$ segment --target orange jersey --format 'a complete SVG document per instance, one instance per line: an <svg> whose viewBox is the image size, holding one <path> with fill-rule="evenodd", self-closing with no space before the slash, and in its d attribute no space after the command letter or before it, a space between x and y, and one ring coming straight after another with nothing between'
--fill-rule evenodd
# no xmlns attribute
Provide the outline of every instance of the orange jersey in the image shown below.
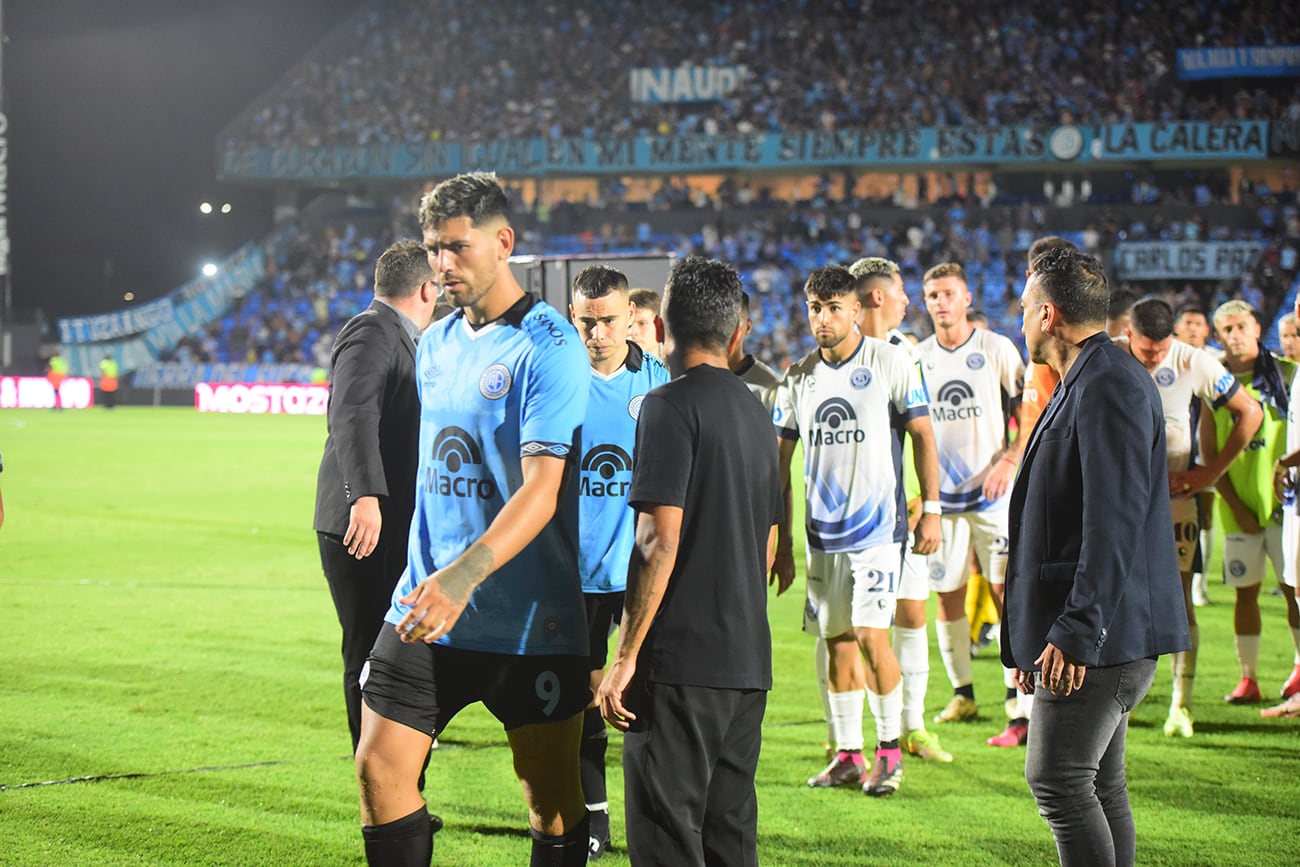
<svg viewBox="0 0 1300 867"><path fill-rule="evenodd" d="M1060 379L1049 365L1031 362L1027 368L1021 406L1021 427L1020 436L1028 438Z"/></svg>

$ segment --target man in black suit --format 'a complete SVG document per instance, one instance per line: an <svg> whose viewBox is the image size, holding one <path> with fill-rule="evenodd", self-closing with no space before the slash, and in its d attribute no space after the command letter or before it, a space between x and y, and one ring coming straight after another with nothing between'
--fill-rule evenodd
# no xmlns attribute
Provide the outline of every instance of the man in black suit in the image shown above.
<svg viewBox="0 0 1300 867"><path fill-rule="evenodd" d="M423 246L413 239L396 242L380 256L375 271L375 301L341 328L332 350L328 434L319 471L314 523L322 564L343 633L344 691L354 753L359 739L361 720L360 673L382 626L396 583L407 564L406 545L414 505L420 408L414 363L415 343L432 318L439 289Z"/></svg>
<svg viewBox="0 0 1300 867"><path fill-rule="evenodd" d="M1135 832L1127 794L1124 759L1128 713L1145 696L1155 673L1157 655L1185 650L1190 644L1170 514L1163 407L1150 373L1104 332L1110 292L1098 261L1072 250L1052 250L1036 259L1022 296L1023 330L1032 362L1050 365L1061 379L1028 442L1013 489L1002 647L1003 664L1018 669L1017 686L1036 695L1027 741L1026 779L1053 833L1062 865L1128 865L1135 858Z"/></svg>

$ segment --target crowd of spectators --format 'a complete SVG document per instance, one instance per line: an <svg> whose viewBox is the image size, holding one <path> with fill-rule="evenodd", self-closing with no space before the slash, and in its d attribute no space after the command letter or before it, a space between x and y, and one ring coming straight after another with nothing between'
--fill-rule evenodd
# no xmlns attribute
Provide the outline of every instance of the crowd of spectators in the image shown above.
<svg viewBox="0 0 1300 867"><path fill-rule="evenodd" d="M1018 302L1030 243L1044 234L1061 234L1105 261L1116 244L1125 241L1156 240L1196 241L1261 239L1265 252L1243 279L1221 282L1142 282L1124 286L1138 295L1160 293L1176 304L1195 303L1209 310L1231 297L1242 297L1262 312L1267 326L1296 282L1300 253L1300 217L1294 195L1261 207L1254 226L1244 230L1209 224L1204 218L1121 221L1102 212L1094 222L1064 230L1052 223L1055 213L1045 206L1027 204L993 213L954 204L940 210L900 211L888 224L867 223L852 207L806 204L773 208L746 222L708 221L691 233L656 233L634 220L606 222L602 230L566 234L546 233L535 226L520 230L516 252L559 255L643 252L708 255L735 263L752 298L755 328L751 350L779 370L811 349L801 288L810 270L829 263L847 264L863 256L885 256L899 262L912 303L903 329L920 338L931 331L922 296L921 276L932 265L945 260L964 264L977 308L986 314L993 328L1020 342ZM266 245L268 273L257 289L205 332L186 339L167 360L202 362L300 363L325 368L334 336L343 323L370 303L373 261L395 237L419 234L407 210L396 200L390 217L310 231L296 224L285 224Z"/></svg>
<svg viewBox="0 0 1300 867"><path fill-rule="evenodd" d="M535 137L754 132L782 129L881 128L956 125L1038 125L1185 120L1266 119L1300 111L1300 89L1294 79L1186 82L1176 76L1176 50L1205 46L1268 46L1300 43L1300 5L1282 0L1132 0L1118 4L1099 0L992 0L983 4L890 0L734 0L725 4L672 0L651 4L615 0L531 1L371 0L337 36L292 69L285 82L232 127L223 145L315 146ZM628 82L633 67L674 67L682 64L744 66L749 72L735 91L717 103L665 104L631 103Z"/></svg>

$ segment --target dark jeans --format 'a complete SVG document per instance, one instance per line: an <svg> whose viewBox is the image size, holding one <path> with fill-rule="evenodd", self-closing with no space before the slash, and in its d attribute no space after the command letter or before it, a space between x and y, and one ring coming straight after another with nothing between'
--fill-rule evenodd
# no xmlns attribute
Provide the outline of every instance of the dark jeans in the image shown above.
<svg viewBox="0 0 1300 867"><path fill-rule="evenodd" d="M766 691L707 688L640 682L629 697L629 707L638 717L624 737L625 806L628 853L633 865L669 865L685 867L696 865L724 865L734 867L757 864L757 802L754 782L767 696Z"/></svg>
<svg viewBox="0 0 1300 867"><path fill-rule="evenodd" d="M1035 701L1028 734L1025 777L1054 835L1061 864L1100 867L1132 865L1136 854L1135 830L1127 794L1124 757L1129 712L1142 700L1154 679L1156 660L1145 659L1117 666L1086 669L1083 686L1069 695L1052 695L1042 683L1041 674L1035 676Z"/></svg>

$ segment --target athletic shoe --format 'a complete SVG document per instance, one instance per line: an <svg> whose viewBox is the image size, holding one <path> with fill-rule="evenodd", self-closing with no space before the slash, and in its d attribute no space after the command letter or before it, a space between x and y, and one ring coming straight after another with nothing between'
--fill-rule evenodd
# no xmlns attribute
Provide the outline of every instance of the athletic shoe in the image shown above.
<svg viewBox="0 0 1300 867"><path fill-rule="evenodd" d="M1185 738L1193 737L1193 721L1189 709L1181 706L1172 706L1164 726L1164 734L1171 737L1176 735Z"/></svg>
<svg viewBox="0 0 1300 867"><path fill-rule="evenodd" d="M870 775L862 786L863 794L872 797L886 797L896 793L903 777L903 767L901 751L877 749Z"/></svg>
<svg viewBox="0 0 1300 867"><path fill-rule="evenodd" d="M1300 664L1297 664L1294 669L1290 677L1283 686L1280 694L1283 699L1287 699L1300 694Z"/></svg>
<svg viewBox="0 0 1300 867"><path fill-rule="evenodd" d="M904 737L902 743L907 753L923 760L944 763L952 763L953 755L940 746L938 737L924 729L914 731L908 732Z"/></svg>
<svg viewBox="0 0 1300 867"><path fill-rule="evenodd" d="M807 780L808 787L823 788L860 784L866 776L865 760L860 752L840 751L826 768L818 775Z"/></svg>
<svg viewBox="0 0 1300 867"><path fill-rule="evenodd" d="M1267 718L1280 718L1293 719L1300 718L1300 693L1297 693L1280 704L1260 710L1260 716Z"/></svg>
<svg viewBox="0 0 1300 867"><path fill-rule="evenodd" d="M1028 722L1021 720L1012 720L1000 734L990 738L985 742L990 746L1008 748L1023 746L1027 742Z"/></svg>
<svg viewBox="0 0 1300 867"><path fill-rule="evenodd" d="M587 862L595 861L600 859L610 846L610 819L608 811L604 810L589 811L589 838Z"/></svg>
<svg viewBox="0 0 1300 867"><path fill-rule="evenodd" d="M1236 705L1255 704L1262 702L1262 697L1256 681L1251 678L1243 678L1232 692L1224 697L1227 703Z"/></svg>
<svg viewBox="0 0 1300 867"><path fill-rule="evenodd" d="M977 706L974 700L963 695L954 695L942 711L933 718L935 723L961 722L975 719L978 711Z"/></svg>

